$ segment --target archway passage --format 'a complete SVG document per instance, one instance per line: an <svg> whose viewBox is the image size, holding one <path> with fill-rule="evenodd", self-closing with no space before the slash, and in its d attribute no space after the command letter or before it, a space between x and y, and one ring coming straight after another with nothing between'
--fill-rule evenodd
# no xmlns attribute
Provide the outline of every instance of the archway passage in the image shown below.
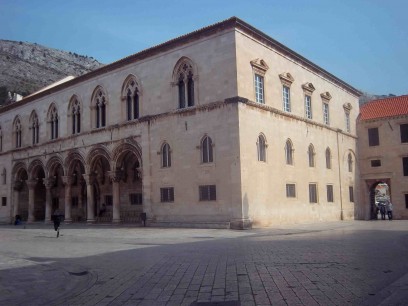
<svg viewBox="0 0 408 306"><path fill-rule="evenodd" d="M34 221L44 221L45 219L45 213L46 191L45 186L43 181L45 177L45 174L43 169L39 167L38 166L37 172L36 170L35 178L37 182L34 188Z"/></svg>
<svg viewBox="0 0 408 306"><path fill-rule="evenodd" d="M379 209L380 205L385 205L386 202L392 200L390 199L391 191L390 180L388 179L384 179L382 180L376 180L375 182L371 183L370 192L370 220L374 220L378 219Z"/></svg>
<svg viewBox="0 0 408 306"><path fill-rule="evenodd" d="M13 217L19 215L22 221L27 221L28 217L28 187L26 183L28 179L28 175L26 169L20 168L15 175L14 188L15 193L14 198L14 213Z"/></svg>

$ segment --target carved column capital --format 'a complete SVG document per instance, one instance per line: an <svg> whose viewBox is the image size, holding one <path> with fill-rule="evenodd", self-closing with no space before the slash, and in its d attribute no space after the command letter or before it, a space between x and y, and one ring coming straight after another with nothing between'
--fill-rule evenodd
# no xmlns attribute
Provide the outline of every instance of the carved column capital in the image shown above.
<svg viewBox="0 0 408 306"><path fill-rule="evenodd" d="M86 185L93 185L95 180L95 175L93 174L84 174L82 175L86 183Z"/></svg>
<svg viewBox="0 0 408 306"><path fill-rule="evenodd" d="M15 187L13 187L15 191L21 191L23 187L23 181L21 180L16 180L15 182L14 180L14 184L13 186Z"/></svg>
<svg viewBox="0 0 408 306"><path fill-rule="evenodd" d="M63 183L65 186L69 186L72 185L73 181L73 177L71 176L62 176L61 178Z"/></svg>
<svg viewBox="0 0 408 306"><path fill-rule="evenodd" d="M26 183L29 189L34 189L37 183L37 180L35 179L29 179L31 180L27 180Z"/></svg>
<svg viewBox="0 0 408 306"><path fill-rule="evenodd" d="M109 178L110 178L112 182L120 182L120 181L123 177L123 172L119 170L115 171L110 171L108 172Z"/></svg>
<svg viewBox="0 0 408 306"><path fill-rule="evenodd" d="M55 179L53 178L44 178L43 181L46 189L51 189L53 186L55 182Z"/></svg>

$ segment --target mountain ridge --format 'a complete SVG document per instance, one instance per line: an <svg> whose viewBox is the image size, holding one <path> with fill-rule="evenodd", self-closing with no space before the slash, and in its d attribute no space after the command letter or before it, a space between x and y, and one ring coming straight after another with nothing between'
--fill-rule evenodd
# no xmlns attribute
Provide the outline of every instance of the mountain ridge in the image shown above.
<svg viewBox="0 0 408 306"><path fill-rule="evenodd" d="M8 92L15 93L25 96L68 76L79 76L101 67L104 65L92 57L81 55L71 52L51 48L35 43L7 40L0 39L0 105L7 103L8 96Z"/></svg>

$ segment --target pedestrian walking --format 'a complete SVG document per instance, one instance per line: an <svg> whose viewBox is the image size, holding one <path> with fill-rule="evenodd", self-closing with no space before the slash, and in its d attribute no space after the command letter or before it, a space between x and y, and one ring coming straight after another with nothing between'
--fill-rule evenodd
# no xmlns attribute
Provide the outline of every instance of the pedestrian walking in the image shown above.
<svg viewBox="0 0 408 306"><path fill-rule="evenodd" d="M392 210L393 210L393 206L391 202L389 201L388 200L386 208L388 217L389 220L391 221L393 217Z"/></svg>
<svg viewBox="0 0 408 306"><path fill-rule="evenodd" d="M61 212L57 209L54 213L52 217L53 222L55 231L57 232L57 236L56 236L58 239L60 232L59 232L62 216Z"/></svg>
<svg viewBox="0 0 408 306"><path fill-rule="evenodd" d="M380 206L381 219L384 220L385 220L386 211L386 207L385 203L381 202L379 206Z"/></svg>

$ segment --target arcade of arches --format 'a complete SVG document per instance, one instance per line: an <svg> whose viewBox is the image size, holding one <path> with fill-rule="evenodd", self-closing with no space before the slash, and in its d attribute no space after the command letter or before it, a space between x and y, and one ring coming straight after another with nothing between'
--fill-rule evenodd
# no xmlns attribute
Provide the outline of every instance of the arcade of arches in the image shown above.
<svg viewBox="0 0 408 306"><path fill-rule="evenodd" d="M52 216L56 211L65 215L65 222L75 222L86 221L90 223L97 222L137 222L143 209L141 158L141 150L138 145L123 143L110 152L106 147L98 146L90 150L86 157L80 152L76 150L70 152L64 160L58 154L46 160L37 159L27 164L21 161L14 164L13 171L14 209L13 214L18 215L27 222L41 221L50 222Z"/></svg>

